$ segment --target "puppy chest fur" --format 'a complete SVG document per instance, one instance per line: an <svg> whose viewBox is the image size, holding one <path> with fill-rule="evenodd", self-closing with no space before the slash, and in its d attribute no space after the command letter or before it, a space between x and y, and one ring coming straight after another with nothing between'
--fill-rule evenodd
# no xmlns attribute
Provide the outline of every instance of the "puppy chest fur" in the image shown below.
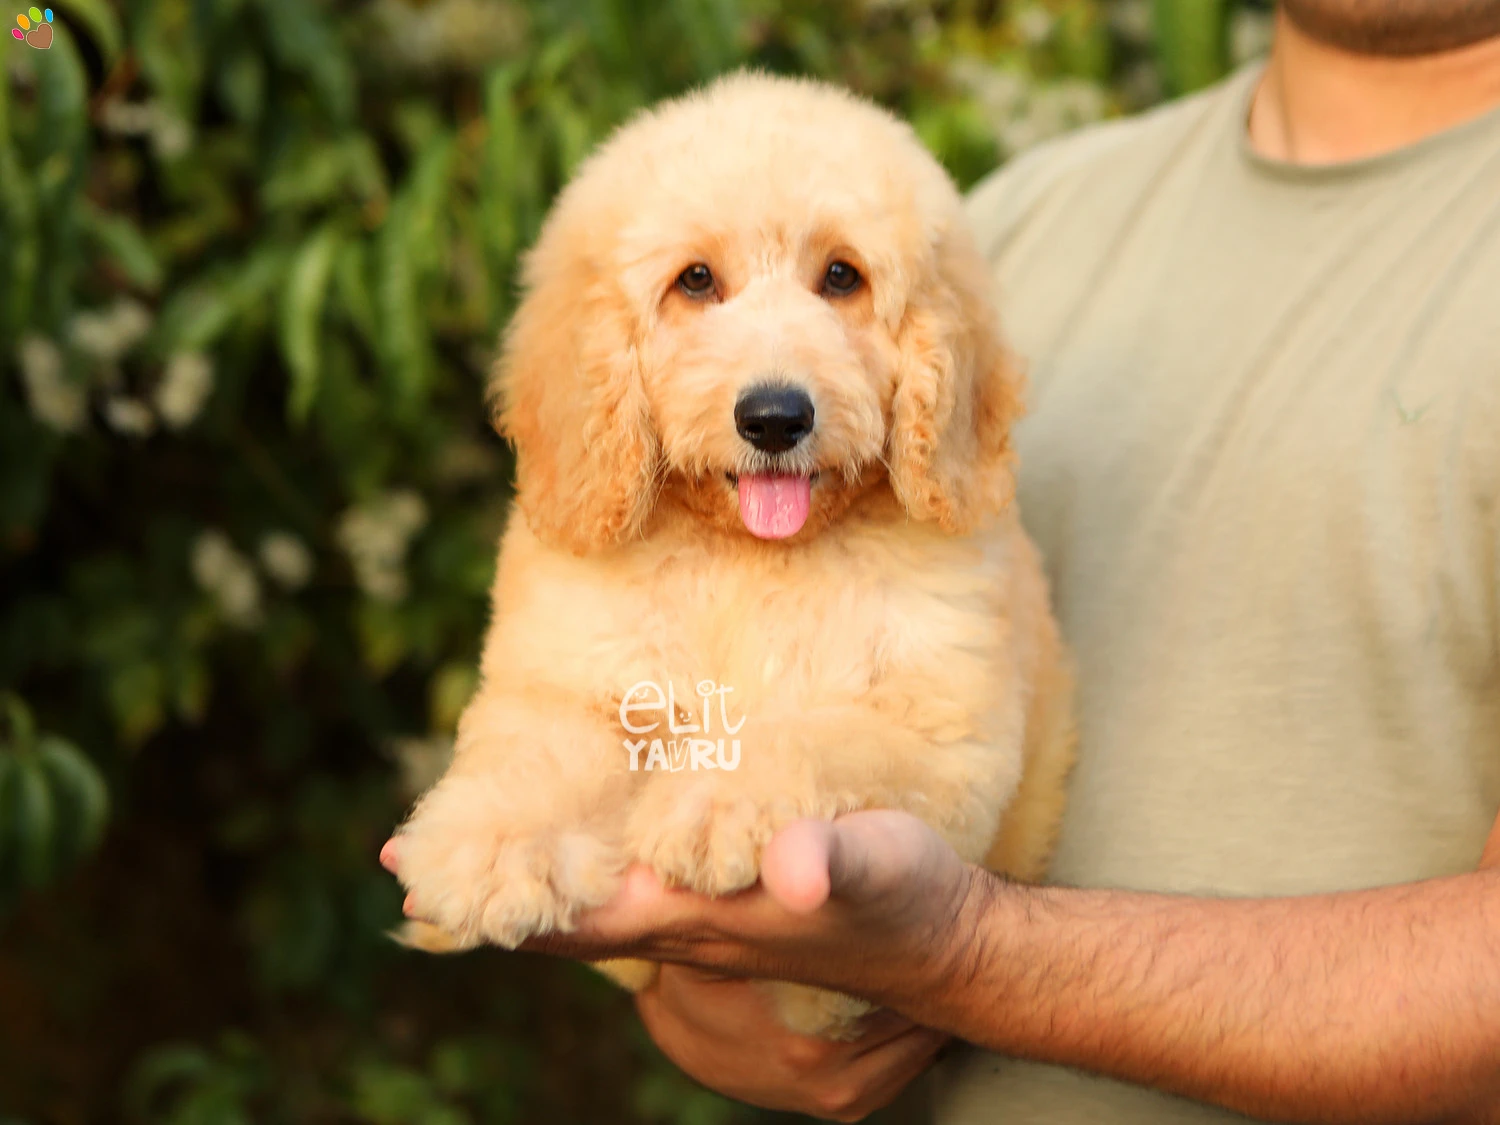
<svg viewBox="0 0 1500 1125"><path fill-rule="evenodd" d="M633 822L626 809L600 808L630 859L656 860L671 876L700 889L722 893L753 881L753 871L721 866L703 842L661 840L659 815L675 822L686 806L709 799L780 806L763 827L796 815L827 816L862 807L906 808L934 825L970 860L983 858L999 814L1019 782L1027 685L1007 608L1010 577L1000 532L981 543L909 524L900 532L856 525L828 532L803 547L727 549L715 540L648 541L602 557L576 559L548 550L520 525L508 536L496 590L497 615L485 649L484 687L462 735L463 752L496 739L479 717L495 713L491 698L545 696L598 720L597 739L572 751L580 774L613 778L612 799L643 807ZM631 766L630 742L726 737L726 724L735 725L740 757L733 771L642 769L644 754ZM679 714L647 706L669 694ZM704 716L703 685L717 688Z"/></svg>

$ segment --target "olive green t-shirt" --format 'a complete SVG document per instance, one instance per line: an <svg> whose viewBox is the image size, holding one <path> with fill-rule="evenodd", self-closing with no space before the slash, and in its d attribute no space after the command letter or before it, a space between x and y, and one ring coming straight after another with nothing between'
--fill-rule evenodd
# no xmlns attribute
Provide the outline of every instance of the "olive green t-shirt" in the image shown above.
<svg viewBox="0 0 1500 1125"><path fill-rule="evenodd" d="M1028 154L973 191L970 215L998 278L1003 322L1031 371L1030 416L1019 430L1021 512L1046 558L1058 615L1078 665L1079 757L1052 875L1060 883L1210 895L1291 895L1423 879L1473 869L1500 804L1500 110L1389 155L1338 166L1302 167L1268 161L1249 150L1245 123L1258 67L1200 95L1136 119L1091 130ZM1235 1120L1224 1111L1064 1070L971 1053L940 1075L942 1125L1197 1123Z"/></svg>

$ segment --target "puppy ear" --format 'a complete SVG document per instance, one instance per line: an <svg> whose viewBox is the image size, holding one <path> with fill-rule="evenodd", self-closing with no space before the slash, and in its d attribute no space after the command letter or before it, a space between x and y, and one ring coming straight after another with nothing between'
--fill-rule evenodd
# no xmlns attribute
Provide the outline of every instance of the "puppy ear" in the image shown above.
<svg viewBox="0 0 1500 1125"><path fill-rule="evenodd" d="M651 427L630 314L624 296L602 278L587 276L586 255L559 255L543 241L528 264L528 294L513 319L496 373L497 429L515 445L517 502L531 530L543 541L581 555L610 546L640 532L654 502L659 447Z"/></svg>
<svg viewBox="0 0 1500 1125"><path fill-rule="evenodd" d="M963 534L972 530L987 516L1002 510L1014 496L1014 481L1010 428L1023 412L1024 381L1014 357L1003 345L991 299L987 267L977 252L950 239L939 249L937 273L910 300L898 333L900 354L888 456L892 487L912 518L933 521L948 533Z"/></svg>

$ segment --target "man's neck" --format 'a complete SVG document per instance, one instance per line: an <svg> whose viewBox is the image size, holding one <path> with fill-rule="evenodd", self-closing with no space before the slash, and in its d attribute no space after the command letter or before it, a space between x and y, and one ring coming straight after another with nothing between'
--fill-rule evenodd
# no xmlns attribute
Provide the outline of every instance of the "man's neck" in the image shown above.
<svg viewBox="0 0 1500 1125"><path fill-rule="evenodd" d="M1274 47L1250 109L1249 132L1252 148L1267 158L1308 165L1334 164L1357 160L1396 150L1476 117L1500 105L1500 36L1439 54L1393 57L1354 54L1313 39L1278 11Z"/></svg>

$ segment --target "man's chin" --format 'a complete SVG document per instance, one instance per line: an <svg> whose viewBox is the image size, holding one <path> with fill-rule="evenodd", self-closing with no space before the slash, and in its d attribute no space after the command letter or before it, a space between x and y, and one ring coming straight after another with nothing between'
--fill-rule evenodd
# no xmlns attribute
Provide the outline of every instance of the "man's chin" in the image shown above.
<svg viewBox="0 0 1500 1125"><path fill-rule="evenodd" d="M1356 54L1386 57L1408 57L1461 49L1500 36L1500 0L1281 0L1282 13L1305 34L1330 46Z"/></svg>

